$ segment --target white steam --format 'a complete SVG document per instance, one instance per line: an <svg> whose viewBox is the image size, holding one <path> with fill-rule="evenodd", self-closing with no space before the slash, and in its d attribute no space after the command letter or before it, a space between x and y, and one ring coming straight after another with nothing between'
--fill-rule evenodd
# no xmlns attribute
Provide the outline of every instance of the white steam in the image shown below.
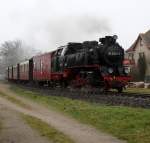
<svg viewBox="0 0 150 143"><path fill-rule="evenodd" d="M26 42L35 48L39 49L42 51L51 51L49 50L55 49L59 46L67 44L69 42L81 42L85 40L98 40L99 37L109 33L111 30L110 25L108 20L104 18L100 18L92 16L88 16L85 15L78 17L77 16L73 17L70 16L57 19L53 19L51 20L47 19L47 20L40 21L40 19L30 26L25 38Z"/></svg>

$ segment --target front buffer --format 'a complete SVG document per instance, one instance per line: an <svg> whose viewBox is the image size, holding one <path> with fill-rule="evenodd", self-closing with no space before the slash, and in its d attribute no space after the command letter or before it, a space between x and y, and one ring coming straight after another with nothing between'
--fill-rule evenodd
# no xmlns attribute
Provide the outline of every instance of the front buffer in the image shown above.
<svg viewBox="0 0 150 143"><path fill-rule="evenodd" d="M131 82L131 76L104 76L103 79L104 77L105 85L107 90L110 89L117 89L120 94L123 90L123 87L124 89L130 80Z"/></svg>

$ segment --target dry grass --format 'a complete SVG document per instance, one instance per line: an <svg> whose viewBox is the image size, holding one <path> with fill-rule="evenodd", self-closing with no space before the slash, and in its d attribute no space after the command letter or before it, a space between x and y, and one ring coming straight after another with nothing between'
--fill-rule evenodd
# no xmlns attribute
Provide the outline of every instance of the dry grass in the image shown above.
<svg viewBox="0 0 150 143"><path fill-rule="evenodd" d="M126 88L128 89L124 90L124 92L135 93L137 93L144 94L142 93L146 94L150 94L150 89L146 88Z"/></svg>
<svg viewBox="0 0 150 143"><path fill-rule="evenodd" d="M61 132L57 130L53 127L37 118L35 118L35 117L23 114L22 116L23 118L31 127L39 132L41 136L45 136L46 137L51 141L55 143L74 143L69 137L65 135Z"/></svg>

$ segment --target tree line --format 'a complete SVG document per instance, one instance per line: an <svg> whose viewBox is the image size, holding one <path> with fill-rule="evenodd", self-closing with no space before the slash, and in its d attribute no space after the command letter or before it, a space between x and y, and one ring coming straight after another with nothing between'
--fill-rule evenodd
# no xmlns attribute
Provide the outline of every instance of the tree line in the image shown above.
<svg viewBox="0 0 150 143"><path fill-rule="evenodd" d="M6 68L9 66L16 65L18 63L28 59L35 54L39 52L40 51L38 51L31 47L26 45L23 41L19 40L16 40L12 41L5 41L2 45L1 43L0 50L0 74L5 74Z"/></svg>

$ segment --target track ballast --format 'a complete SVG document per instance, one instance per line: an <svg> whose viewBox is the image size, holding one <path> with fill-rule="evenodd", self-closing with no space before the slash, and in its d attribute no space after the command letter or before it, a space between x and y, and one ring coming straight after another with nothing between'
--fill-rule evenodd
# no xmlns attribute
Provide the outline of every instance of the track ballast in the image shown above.
<svg viewBox="0 0 150 143"><path fill-rule="evenodd" d="M123 106L133 107L150 108L150 94L129 93L123 92L125 93L109 92L99 92L94 90L88 91L90 90L83 90L85 91L75 89L71 89L57 88L50 89L49 87L33 87L25 85L18 85L22 88L27 89L31 91L35 91L45 96L58 96L67 97L73 99L77 99L86 101L94 103L98 103L106 105Z"/></svg>

